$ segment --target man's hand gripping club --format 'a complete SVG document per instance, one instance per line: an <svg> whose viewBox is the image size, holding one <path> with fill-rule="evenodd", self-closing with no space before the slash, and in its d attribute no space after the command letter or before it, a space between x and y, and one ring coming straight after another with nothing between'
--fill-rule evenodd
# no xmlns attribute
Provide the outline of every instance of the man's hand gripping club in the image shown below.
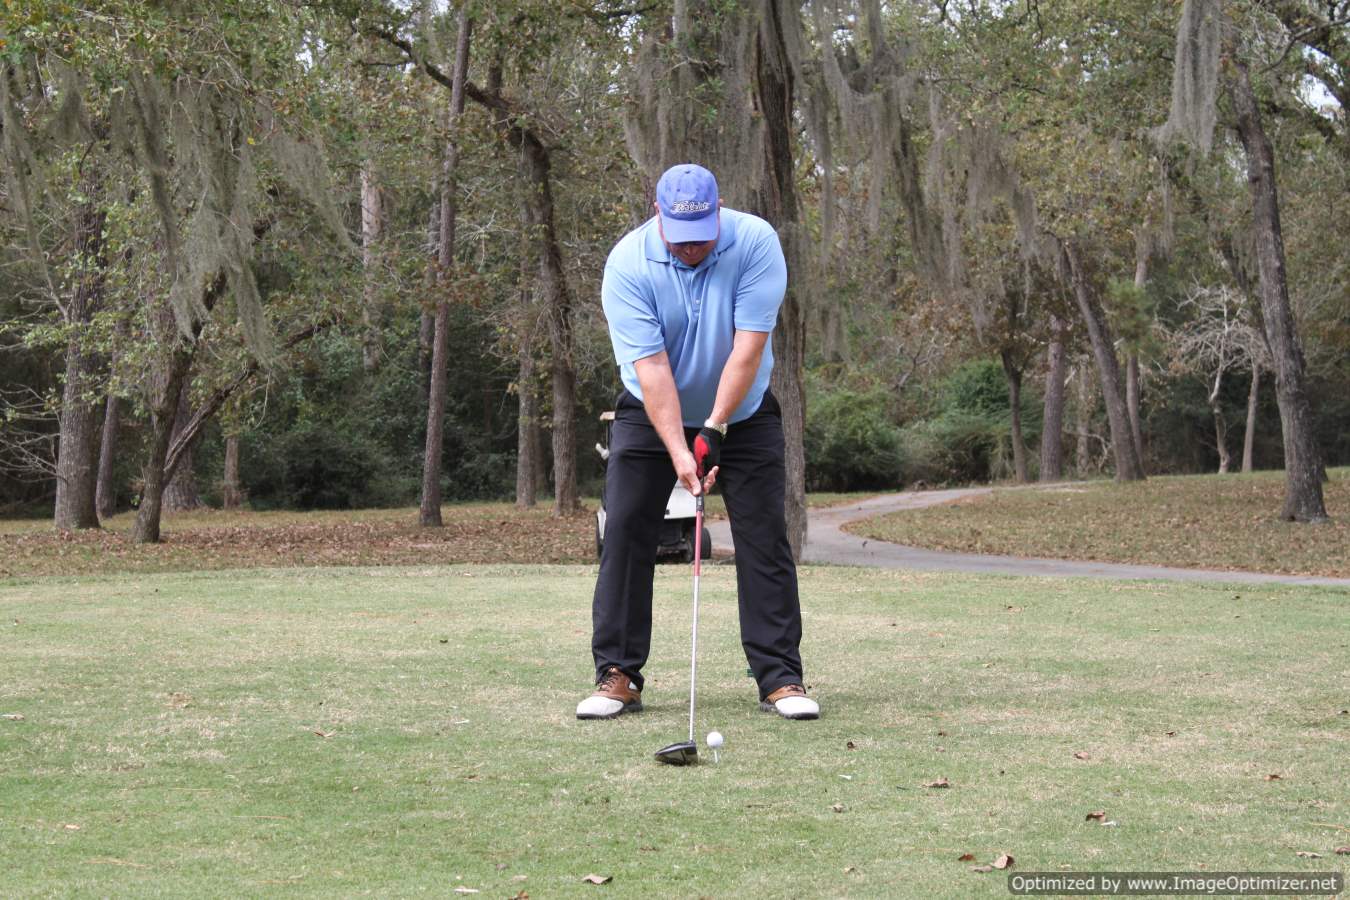
<svg viewBox="0 0 1350 900"><path fill-rule="evenodd" d="M695 439L695 450L691 451L685 440L679 398L667 354L663 351L639 360L634 365L643 394L644 407L650 420L670 455L677 479L691 494L698 496L711 490L718 474L717 452L721 448L719 439L710 457L705 449L700 461L696 455L703 432ZM711 432L720 439L720 433Z"/></svg>

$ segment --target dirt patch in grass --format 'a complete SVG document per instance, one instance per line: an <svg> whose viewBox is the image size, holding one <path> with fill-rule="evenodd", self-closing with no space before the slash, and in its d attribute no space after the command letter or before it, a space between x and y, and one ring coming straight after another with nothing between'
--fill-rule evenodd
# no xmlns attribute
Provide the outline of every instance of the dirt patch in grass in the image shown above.
<svg viewBox="0 0 1350 900"><path fill-rule="evenodd" d="M1155 477L1134 485L1103 482L1049 488L1008 488L948 505L899 512L849 525L848 530L861 536L914 546L957 552L1115 562L1350 578L1350 468L1331 471L1331 481L1324 487L1331 523L1303 526L1277 519L1284 493L1283 472L1265 472L1252 475Z"/></svg>
<svg viewBox="0 0 1350 900"><path fill-rule="evenodd" d="M595 512L599 502L591 498L576 517L554 518L547 503L526 511L507 503L456 504L443 507L444 528L419 528L417 509L304 512L203 511L165 516L162 544L138 545L129 541L134 513L113 516L100 531L56 532L48 520L0 520L0 577L47 575L79 575L260 567L406 565L476 563L542 564L595 562ZM808 505L818 507L850 502L866 494L809 494ZM720 494L708 498L707 513L710 519L725 518L725 505Z"/></svg>
<svg viewBox="0 0 1350 900"><path fill-rule="evenodd" d="M7 523L0 533L0 576L71 575L261 567L401 565L479 563L542 563L593 562L595 558L593 507L574 517L554 518L547 509L520 511L507 504L479 504L445 507L443 528L419 528L416 509L310 513L195 513L166 517L162 544L141 546L130 541L131 514L115 517L104 530L85 532L56 532L46 523Z"/></svg>

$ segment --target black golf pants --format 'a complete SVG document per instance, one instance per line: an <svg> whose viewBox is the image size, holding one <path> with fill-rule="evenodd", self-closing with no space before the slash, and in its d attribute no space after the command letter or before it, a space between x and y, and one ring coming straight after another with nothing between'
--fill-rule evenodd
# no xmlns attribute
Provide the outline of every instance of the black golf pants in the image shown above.
<svg viewBox="0 0 1350 900"><path fill-rule="evenodd" d="M720 454L718 481L726 503L734 541L742 644L762 698L783 685L804 681L799 649L802 630L796 571L787 537L784 508L785 480L784 441L780 406L769 391L753 416L729 427ZM597 677L610 666L619 666L641 688L651 640L653 580L660 527L675 478L673 465L641 402L625 389L618 400L611 429L605 488L606 522L599 574L593 601L593 653ZM691 443L698 429L686 429L686 439Z"/></svg>

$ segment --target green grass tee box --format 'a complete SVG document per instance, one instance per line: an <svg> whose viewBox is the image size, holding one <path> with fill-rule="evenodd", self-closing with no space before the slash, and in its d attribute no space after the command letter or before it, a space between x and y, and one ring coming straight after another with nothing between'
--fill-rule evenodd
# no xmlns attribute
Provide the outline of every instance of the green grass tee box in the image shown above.
<svg viewBox="0 0 1350 900"><path fill-rule="evenodd" d="M1334 848L1350 844L1350 594L1346 590L965 577L813 567L802 570L807 682L824 707L821 721L794 724L760 712L737 637L734 571L724 565L704 569L698 735L716 728L727 737L720 761L682 770L657 765L651 753L686 734L690 577L686 567L663 567L656 578L656 626L643 713L609 722L577 722L573 709L592 681L589 636L593 566L321 569L0 581L0 868L5 896L449 896L457 887L499 897L657 897L1006 896L1006 873L971 871L1006 852L1017 870L1343 870ZM592 872L614 879L600 888L581 881Z"/></svg>

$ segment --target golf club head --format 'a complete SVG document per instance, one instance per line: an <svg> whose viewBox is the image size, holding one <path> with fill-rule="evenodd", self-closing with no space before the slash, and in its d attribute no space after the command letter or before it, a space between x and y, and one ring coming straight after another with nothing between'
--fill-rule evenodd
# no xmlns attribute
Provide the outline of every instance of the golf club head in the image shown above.
<svg viewBox="0 0 1350 900"><path fill-rule="evenodd" d="M695 764L698 760L697 744L693 741L683 741L666 746L656 752L655 757L658 761L668 764L681 766Z"/></svg>

